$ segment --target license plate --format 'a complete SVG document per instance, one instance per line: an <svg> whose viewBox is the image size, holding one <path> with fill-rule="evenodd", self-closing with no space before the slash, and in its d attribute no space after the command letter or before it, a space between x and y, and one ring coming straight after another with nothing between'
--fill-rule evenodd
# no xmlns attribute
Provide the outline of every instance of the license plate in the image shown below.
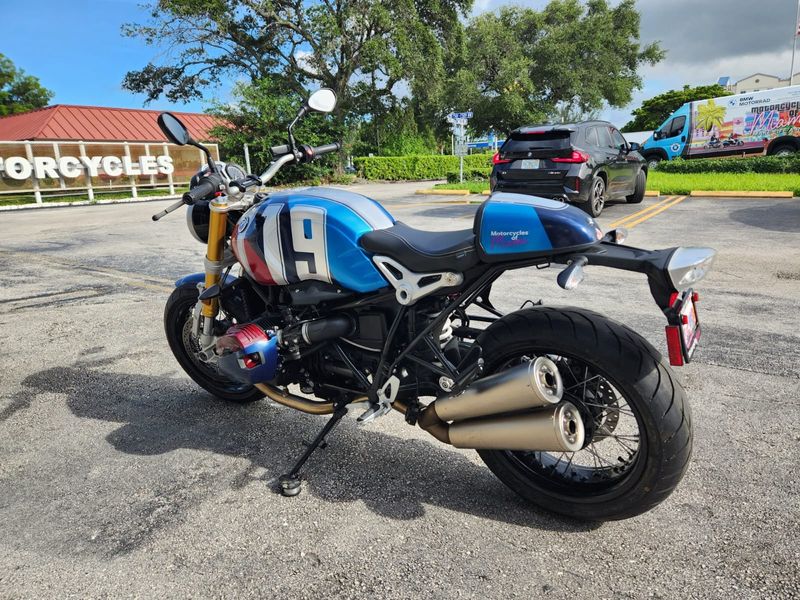
<svg viewBox="0 0 800 600"><path fill-rule="evenodd" d="M670 319L670 325L666 327L668 347L671 365L680 366L690 361L697 347L701 334L701 330L695 300L694 292L690 289L675 299L672 305L675 311L674 317Z"/></svg>
<svg viewBox="0 0 800 600"><path fill-rule="evenodd" d="M521 161L521 169L526 170L534 170L539 168L540 162L538 159L526 159Z"/></svg>

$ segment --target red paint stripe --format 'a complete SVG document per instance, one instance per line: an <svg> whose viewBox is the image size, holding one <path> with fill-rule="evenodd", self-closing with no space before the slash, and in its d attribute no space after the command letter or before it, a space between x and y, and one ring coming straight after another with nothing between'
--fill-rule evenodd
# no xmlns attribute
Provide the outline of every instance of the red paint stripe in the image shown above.
<svg viewBox="0 0 800 600"><path fill-rule="evenodd" d="M244 239L244 248L253 278L259 283L263 285L274 285L276 283L269 270L265 261L253 247L252 243Z"/></svg>

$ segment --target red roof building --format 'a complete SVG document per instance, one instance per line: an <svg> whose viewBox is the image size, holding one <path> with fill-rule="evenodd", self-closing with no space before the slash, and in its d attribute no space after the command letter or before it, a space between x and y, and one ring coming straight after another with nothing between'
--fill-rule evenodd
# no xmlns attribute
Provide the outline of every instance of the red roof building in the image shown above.
<svg viewBox="0 0 800 600"><path fill-rule="evenodd" d="M30 141L163 142L167 141L157 125L156 118L161 111L154 110L114 108L72 105L54 105L29 112L0 118L0 141ZM210 128L222 124L220 119L206 114L174 112L188 128L193 138L197 140L210 140Z"/></svg>

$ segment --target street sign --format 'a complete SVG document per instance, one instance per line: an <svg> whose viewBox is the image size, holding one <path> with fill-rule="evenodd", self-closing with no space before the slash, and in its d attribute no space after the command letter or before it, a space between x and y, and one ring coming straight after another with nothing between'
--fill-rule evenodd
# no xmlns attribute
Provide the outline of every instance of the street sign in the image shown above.
<svg viewBox="0 0 800 600"><path fill-rule="evenodd" d="M465 156L469 154L468 150L469 146L466 139L460 139L455 141L454 150L454 154L457 156Z"/></svg>
<svg viewBox="0 0 800 600"><path fill-rule="evenodd" d="M473 112L469 111L470 112L459 112L461 113L454 112L447 115L448 122L453 123L464 124L465 126L467 120L473 117Z"/></svg>

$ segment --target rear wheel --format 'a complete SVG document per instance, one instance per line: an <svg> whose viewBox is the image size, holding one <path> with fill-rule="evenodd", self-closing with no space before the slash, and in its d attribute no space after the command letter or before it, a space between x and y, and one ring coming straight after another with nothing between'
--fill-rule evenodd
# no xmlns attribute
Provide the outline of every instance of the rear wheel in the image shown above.
<svg viewBox="0 0 800 600"><path fill-rule="evenodd" d="M575 518L591 520L608 520L628 518L645 512L664 500L676 488L688 465L692 444L690 413L683 389L656 350L643 338L628 328L596 313L577 308L555 309L542 307L513 313L490 326L478 339L486 359L486 373L498 372L538 356L547 355L556 363L564 381L564 398L577 407L584 421L587 441L582 449L574 453L480 450L479 455L497 477L526 500L548 510Z"/></svg>
<svg viewBox="0 0 800 600"><path fill-rule="evenodd" d="M642 202L645 194L647 175L643 170L640 170L637 175L635 185L634 193L631 195L626 197L627 202L637 204Z"/></svg>
<svg viewBox="0 0 800 600"><path fill-rule="evenodd" d="M593 217L599 217L605 205L606 191L606 184L604 179L599 176L594 176L589 193L588 200L577 205Z"/></svg>
<svg viewBox="0 0 800 600"><path fill-rule="evenodd" d="M777 146L773 151L772 154L776 156L788 156L793 155L796 151L795 147L787 144Z"/></svg>
<svg viewBox="0 0 800 600"><path fill-rule="evenodd" d="M239 403L246 403L262 399L264 395L252 386L232 381L221 375L217 370L215 365L204 362L198 358L199 344L192 332L192 312L198 300L199 293L195 284L187 283L176 288L169 297L164 314L164 323L167 339L174 356L187 374L200 386L215 396L223 400Z"/></svg>

